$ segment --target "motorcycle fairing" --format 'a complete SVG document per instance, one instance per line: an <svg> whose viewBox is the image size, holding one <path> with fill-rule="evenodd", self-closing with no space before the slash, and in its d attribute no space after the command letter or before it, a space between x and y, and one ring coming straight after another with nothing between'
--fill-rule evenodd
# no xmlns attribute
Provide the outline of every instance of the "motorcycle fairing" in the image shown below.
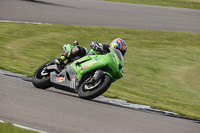
<svg viewBox="0 0 200 133"><path fill-rule="evenodd" d="M96 70L98 68L105 67L106 65L107 64L103 61L98 59L99 58L95 55L89 55L84 57L83 57L73 62L71 65L72 70L78 79L80 81L84 74L85 74L93 70Z"/></svg>
<svg viewBox="0 0 200 133"><path fill-rule="evenodd" d="M99 68L103 68L103 66L106 70L104 71L114 79L114 81L123 77L123 56L122 59L120 59L117 54L120 54L119 50L111 49L110 50L111 52L104 55L88 55L81 58L73 62L71 65L72 70L78 79L80 81L83 75L93 70L95 70Z"/></svg>
<svg viewBox="0 0 200 133"><path fill-rule="evenodd" d="M104 67L106 68L106 73L112 77L114 81L122 77L123 77L123 60L120 60L118 56L116 55L117 53L117 51L115 51L111 50L111 52L105 55L88 55L76 60L73 62L67 65L65 69L63 69L61 73L57 74L56 72L51 72L50 77L51 82L53 83L56 88L60 88L61 89L63 87L68 88L67 91L70 87L73 91L77 92L78 90L79 84L84 74L85 74L93 70Z"/></svg>
<svg viewBox="0 0 200 133"><path fill-rule="evenodd" d="M74 92L72 91L76 92L78 91L79 81L75 75L72 71L70 64L68 64L65 69L63 69L61 73L57 74L56 72L51 72L50 75L50 79L54 86L55 87L61 89L66 89L64 90L68 89L66 90L73 89L70 91Z"/></svg>

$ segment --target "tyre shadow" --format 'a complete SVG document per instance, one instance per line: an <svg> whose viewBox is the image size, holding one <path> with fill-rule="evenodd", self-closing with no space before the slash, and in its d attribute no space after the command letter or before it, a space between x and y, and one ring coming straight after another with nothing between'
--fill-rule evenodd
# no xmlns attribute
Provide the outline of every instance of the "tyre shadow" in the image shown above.
<svg viewBox="0 0 200 133"><path fill-rule="evenodd" d="M19 1L24 1L33 3L47 5L52 6L56 6L68 8L79 9L79 8L71 6L63 5L55 3L48 2L36 0L21 0Z"/></svg>

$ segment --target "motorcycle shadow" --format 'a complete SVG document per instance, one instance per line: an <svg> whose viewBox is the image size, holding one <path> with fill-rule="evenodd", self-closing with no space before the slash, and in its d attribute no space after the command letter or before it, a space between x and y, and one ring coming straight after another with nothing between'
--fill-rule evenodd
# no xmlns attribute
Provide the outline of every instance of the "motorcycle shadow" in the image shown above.
<svg viewBox="0 0 200 133"><path fill-rule="evenodd" d="M127 107L119 104L113 103L109 103L111 102L100 100L103 98L98 98L103 96L100 96L91 100L82 99L77 95L79 94L68 92L69 91L60 90L52 88L50 88L45 91L47 91L59 94L64 95L78 99L83 100L88 102L92 102L96 103L101 104L112 106L115 106L116 107L128 109L140 111L144 111L144 110L133 108ZM145 112L147 112L146 110Z"/></svg>
<svg viewBox="0 0 200 133"><path fill-rule="evenodd" d="M80 99L77 94L66 91L52 88L53 89L50 88L45 91L47 91L59 94L66 95L71 97L78 98Z"/></svg>

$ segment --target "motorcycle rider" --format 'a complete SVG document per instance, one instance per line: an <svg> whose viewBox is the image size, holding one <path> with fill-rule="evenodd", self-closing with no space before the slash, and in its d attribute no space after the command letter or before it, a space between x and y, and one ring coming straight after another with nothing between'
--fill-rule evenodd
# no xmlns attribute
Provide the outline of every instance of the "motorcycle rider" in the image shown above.
<svg viewBox="0 0 200 133"><path fill-rule="evenodd" d="M90 51L89 53L88 50L84 47L80 47L78 46L78 42L76 41L75 40L74 45L76 45L76 47L69 51L67 51L65 46L67 45L65 45L63 46L63 50L66 52L55 59L55 63L59 66L63 66L62 65L67 58L69 62L70 62L76 59L77 58L83 57L84 56L88 54L89 55L95 54L94 53ZM98 54L106 54L110 52L109 47L114 49L118 49L122 54L124 56L127 50L127 45L125 41L120 38L117 38L113 40L110 45L108 44L100 44L95 41L91 42L91 45L90 45L93 50Z"/></svg>

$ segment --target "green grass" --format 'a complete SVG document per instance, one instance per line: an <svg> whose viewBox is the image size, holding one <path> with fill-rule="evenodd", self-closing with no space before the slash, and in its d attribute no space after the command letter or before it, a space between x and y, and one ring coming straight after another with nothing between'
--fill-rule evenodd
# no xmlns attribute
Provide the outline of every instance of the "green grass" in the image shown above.
<svg viewBox="0 0 200 133"><path fill-rule="evenodd" d="M106 1L110 1L123 2L130 3L141 4L152 5L165 6L172 7L185 8L196 9L200 9L200 0L104 0Z"/></svg>
<svg viewBox="0 0 200 133"><path fill-rule="evenodd" d="M124 69L125 74L123 78L113 84L110 88L104 95L108 97L123 99L129 102L149 105L153 107L153 108L166 110L178 113L183 116L187 117L200 119L200 39L200 34L191 33L175 32L163 31L143 30L116 28L94 27L75 26L44 24L40 25L34 24L8 23L0 23L0 68L14 72L32 76L33 72L42 64L47 61L54 59L58 56L63 53L62 49L63 43L72 43L76 40L80 42L80 46L84 46L89 49L90 41L96 41L102 43L110 43L114 38L121 37L128 43L128 50L124 58L125 62Z"/></svg>
<svg viewBox="0 0 200 133"><path fill-rule="evenodd" d="M0 133L39 133L37 132L24 129L14 126L10 123L0 123Z"/></svg>

